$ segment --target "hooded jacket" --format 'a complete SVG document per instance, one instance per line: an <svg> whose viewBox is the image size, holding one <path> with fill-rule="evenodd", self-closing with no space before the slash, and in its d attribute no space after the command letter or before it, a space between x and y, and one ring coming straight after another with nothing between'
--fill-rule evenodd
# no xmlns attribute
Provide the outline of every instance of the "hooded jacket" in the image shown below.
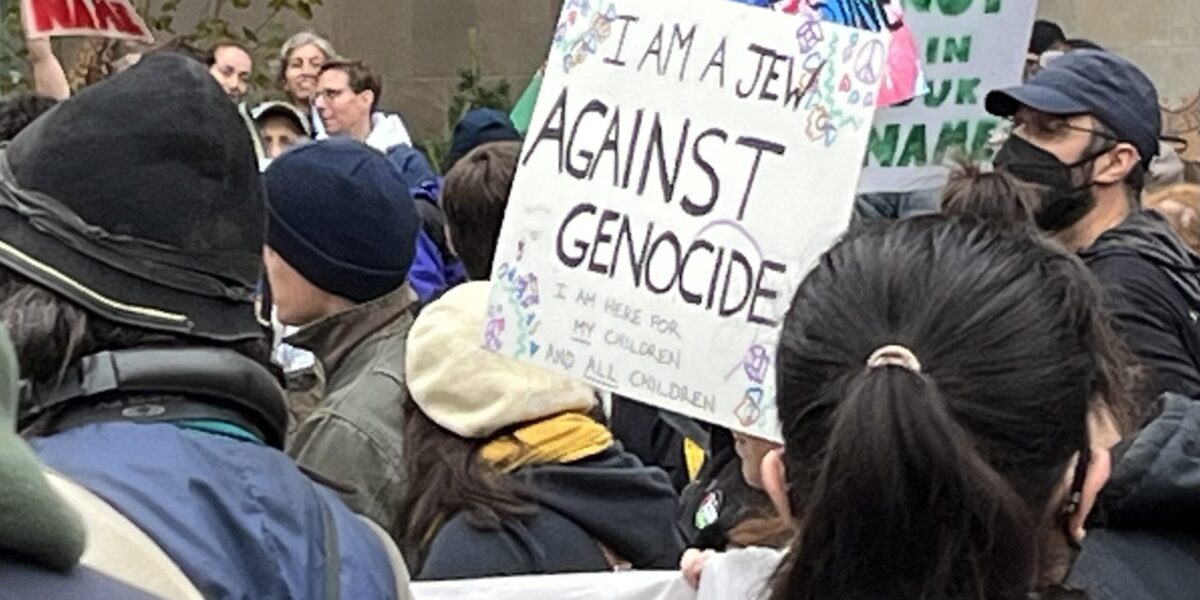
<svg viewBox="0 0 1200 600"><path fill-rule="evenodd" d="M664 471L644 465L612 438L610 431L583 414L596 405L593 389L564 375L484 348L479 339L488 319L511 319L513 314L491 308L489 281L461 284L424 309L409 334L405 376L413 402L426 417L450 433L467 439L490 440L478 454L527 491L539 510L526 518L504 518L496 532L473 528L463 513L450 516L429 544L419 578L450 579L610 570L614 565L629 561L635 568L675 568L684 547L673 521L678 498ZM530 455L509 462L504 447L515 448ZM418 493L438 493L434 490L412 490Z"/></svg>
<svg viewBox="0 0 1200 600"><path fill-rule="evenodd" d="M58 377L29 382L19 416L40 436L30 442L42 462L100 499L153 541L205 598L326 598L336 589L348 598L392 598L399 593L384 539L337 500L335 493L310 481L274 443L281 445L288 415L277 377L265 366L214 343L262 339L265 330L255 317L253 293L261 274L266 217L264 191L247 132L232 104L202 65L178 55L153 54L120 75L84 90L24 131L7 150L12 172L0 174L0 186L10 190L2 227L7 266L93 314L130 327L176 335L181 347L112 348L116 341L99 334L97 353L78 359ZM148 561L133 561L146 574ZM58 598L53 592L25 597Z"/></svg>
<svg viewBox="0 0 1200 600"><path fill-rule="evenodd" d="M1121 455L1089 521L1088 534L1070 577L1073 586L1087 591L1091 600L1182 600L1196 598L1200 590L1200 453L1195 446L1200 438L1200 403L1181 396L1169 395L1164 400L1164 412L1134 439L1116 448Z"/></svg>
<svg viewBox="0 0 1200 600"><path fill-rule="evenodd" d="M408 145L400 145L387 150L388 157L408 186L418 215L421 219L422 229L419 236L416 257L409 272L409 281L423 304L433 301L448 289L467 280L465 268L450 249L446 235L445 217L438 205L442 186L441 178L434 171L424 154Z"/></svg>
<svg viewBox="0 0 1200 600"><path fill-rule="evenodd" d="M1200 397L1200 260L1173 231L1163 217L1153 211L1142 211L1131 216L1119 226L1101 235L1093 245L1079 254L1100 281L1116 328L1130 348L1152 370L1153 384L1157 393L1175 392L1191 397Z"/></svg>
<svg viewBox="0 0 1200 600"><path fill-rule="evenodd" d="M514 475L526 477L540 510L524 520L504 522L500 531L483 531L473 528L462 514L452 517L436 535L418 579L435 580L530 574L545 574L612 570L613 565L600 546L638 569L676 569L685 545L672 520L678 500L664 471L643 466L637 458L623 450L619 443L600 454L572 463L528 467Z"/></svg>

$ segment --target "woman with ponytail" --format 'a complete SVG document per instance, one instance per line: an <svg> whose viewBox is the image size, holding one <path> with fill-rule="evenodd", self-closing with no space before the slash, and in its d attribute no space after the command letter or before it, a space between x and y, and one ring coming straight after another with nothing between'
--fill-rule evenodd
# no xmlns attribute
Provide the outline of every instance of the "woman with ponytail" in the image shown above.
<svg viewBox="0 0 1200 600"><path fill-rule="evenodd" d="M799 289L782 329L778 357L778 403L786 449L764 461L764 480L782 512L796 518L799 532L768 588L771 600L1004 599L1083 597L1062 587L1073 551L1083 538L1084 520L1110 473L1108 448L1134 417L1122 402L1127 388L1124 352L1104 324L1095 286L1080 261L1024 230L934 218L921 218L896 224L858 228L827 253Z"/></svg>

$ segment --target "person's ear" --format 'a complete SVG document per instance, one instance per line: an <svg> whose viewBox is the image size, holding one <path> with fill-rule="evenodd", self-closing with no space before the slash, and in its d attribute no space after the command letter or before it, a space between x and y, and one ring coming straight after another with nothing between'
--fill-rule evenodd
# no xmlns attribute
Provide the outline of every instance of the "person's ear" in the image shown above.
<svg viewBox="0 0 1200 600"><path fill-rule="evenodd" d="M1121 183L1140 162L1140 153L1130 144L1122 142L1118 144L1110 151L1097 160L1093 180L1096 184L1109 185Z"/></svg>
<svg viewBox="0 0 1200 600"><path fill-rule="evenodd" d="M1096 505L1098 495L1110 478L1112 469L1111 454L1107 448L1097 446L1090 449L1090 460L1081 493L1080 505L1077 511L1069 517L1069 530L1076 541L1082 542L1086 535L1085 524L1087 518Z"/></svg>
<svg viewBox="0 0 1200 600"><path fill-rule="evenodd" d="M1092 445L1108 449L1117 445L1122 440L1122 433L1107 401L1098 394L1091 404L1087 415L1088 437Z"/></svg>
<svg viewBox="0 0 1200 600"><path fill-rule="evenodd" d="M365 103L365 107L368 111L374 106L375 100L375 93L371 90L366 90L359 95L359 100Z"/></svg>
<svg viewBox="0 0 1200 600"><path fill-rule="evenodd" d="M793 515L787 490L787 481L782 448L775 448L764 455L761 464L761 474L764 490L769 496L780 515L790 519Z"/></svg>

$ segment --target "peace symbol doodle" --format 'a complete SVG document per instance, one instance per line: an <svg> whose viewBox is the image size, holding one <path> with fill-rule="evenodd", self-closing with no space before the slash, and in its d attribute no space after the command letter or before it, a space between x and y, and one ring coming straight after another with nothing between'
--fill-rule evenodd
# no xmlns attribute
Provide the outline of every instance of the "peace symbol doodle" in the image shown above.
<svg viewBox="0 0 1200 600"><path fill-rule="evenodd" d="M875 84L880 80L885 64L886 50L881 40L872 40L859 49L855 62L855 74L859 81L868 84Z"/></svg>

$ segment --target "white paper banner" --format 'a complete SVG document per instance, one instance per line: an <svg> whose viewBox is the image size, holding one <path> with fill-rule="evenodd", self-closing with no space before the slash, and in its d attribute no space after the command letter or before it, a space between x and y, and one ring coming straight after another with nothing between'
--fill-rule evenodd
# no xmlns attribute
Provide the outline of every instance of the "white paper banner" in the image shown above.
<svg viewBox="0 0 1200 600"><path fill-rule="evenodd" d="M619 573L591 573L511 577L435 582L419 582L412 584L412 597L416 600L518 600L541 599L568 600L759 600L765 596L766 587L782 556L780 552L764 548L745 548L712 555L705 562L698 590L691 588L678 571L639 571Z"/></svg>

